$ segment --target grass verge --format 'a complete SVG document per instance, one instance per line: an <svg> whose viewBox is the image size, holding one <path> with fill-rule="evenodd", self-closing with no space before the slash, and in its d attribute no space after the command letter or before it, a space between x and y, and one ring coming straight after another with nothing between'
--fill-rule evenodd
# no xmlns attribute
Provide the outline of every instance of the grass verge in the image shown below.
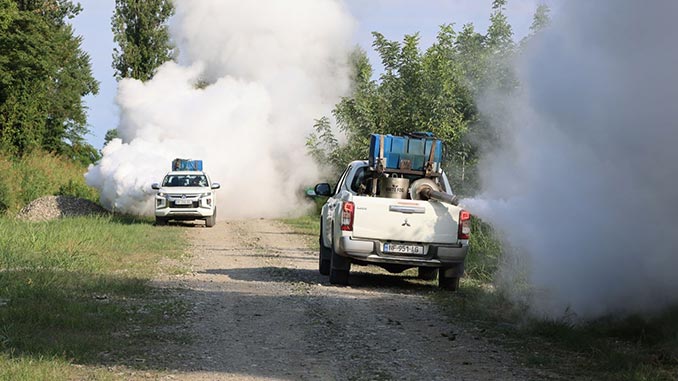
<svg viewBox="0 0 678 381"><path fill-rule="evenodd" d="M176 229L155 229L149 221L122 217L83 217L36 223L23 222L4 218L0 219L0 380L68 379L81 378L107 379L111 377L102 367L119 364L141 368L136 359L143 358L146 348L164 341L183 340L161 332L161 327L181 319L186 308L165 292L149 286L150 278L164 271L176 272L176 268L168 268L160 263L166 258L179 261L184 254L183 232Z"/></svg>
<svg viewBox="0 0 678 381"><path fill-rule="evenodd" d="M318 239L320 227L320 217L316 215L309 215L296 218L284 219L280 221L294 229L297 233L304 234L304 238L312 249L319 250L319 241Z"/></svg>

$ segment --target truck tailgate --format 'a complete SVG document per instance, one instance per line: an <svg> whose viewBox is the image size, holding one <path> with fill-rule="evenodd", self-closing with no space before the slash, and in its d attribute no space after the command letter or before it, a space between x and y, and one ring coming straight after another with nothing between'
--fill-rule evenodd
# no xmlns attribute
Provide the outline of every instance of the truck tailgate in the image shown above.
<svg viewBox="0 0 678 381"><path fill-rule="evenodd" d="M358 238L398 241L403 241L427 243L456 243L458 232L459 207L434 201L425 201L403 200L359 196L354 198L355 208L355 214L353 228L353 237Z"/></svg>

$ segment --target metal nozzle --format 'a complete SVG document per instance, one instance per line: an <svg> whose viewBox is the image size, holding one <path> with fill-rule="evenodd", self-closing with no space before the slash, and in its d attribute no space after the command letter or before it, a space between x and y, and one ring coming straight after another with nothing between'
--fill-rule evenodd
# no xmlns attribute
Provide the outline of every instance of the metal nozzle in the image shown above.
<svg viewBox="0 0 678 381"><path fill-rule="evenodd" d="M460 203L458 197L454 195L450 195L446 193L433 190L430 186L426 185L422 185L418 190L418 192L423 200L427 200L432 199L442 202L448 203L456 206Z"/></svg>

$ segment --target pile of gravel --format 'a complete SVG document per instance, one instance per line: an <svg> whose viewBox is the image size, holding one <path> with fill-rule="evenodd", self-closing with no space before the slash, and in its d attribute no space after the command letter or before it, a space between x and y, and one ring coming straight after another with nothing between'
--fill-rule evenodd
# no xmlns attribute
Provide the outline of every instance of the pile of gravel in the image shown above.
<svg viewBox="0 0 678 381"><path fill-rule="evenodd" d="M104 208L88 200L69 196L44 196L33 201L22 209L16 217L20 219L30 221L46 221L69 216L83 216L97 214L104 214L108 213Z"/></svg>

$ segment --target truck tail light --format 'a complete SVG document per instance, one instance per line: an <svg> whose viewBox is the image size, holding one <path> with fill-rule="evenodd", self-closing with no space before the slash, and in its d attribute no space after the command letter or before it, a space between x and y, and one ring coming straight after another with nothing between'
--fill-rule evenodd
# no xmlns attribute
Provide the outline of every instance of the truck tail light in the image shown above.
<svg viewBox="0 0 678 381"><path fill-rule="evenodd" d="M341 223L341 231L353 231L354 214L355 206L353 202L344 202L342 206Z"/></svg>
<svg viewBox="0 0 678 381"><path fill-rule="evenodd" d="M467 210L462 210L459 215L458 234L458 239L463 240L467 240L470 238L471 230L471 215Z"/></svg>

